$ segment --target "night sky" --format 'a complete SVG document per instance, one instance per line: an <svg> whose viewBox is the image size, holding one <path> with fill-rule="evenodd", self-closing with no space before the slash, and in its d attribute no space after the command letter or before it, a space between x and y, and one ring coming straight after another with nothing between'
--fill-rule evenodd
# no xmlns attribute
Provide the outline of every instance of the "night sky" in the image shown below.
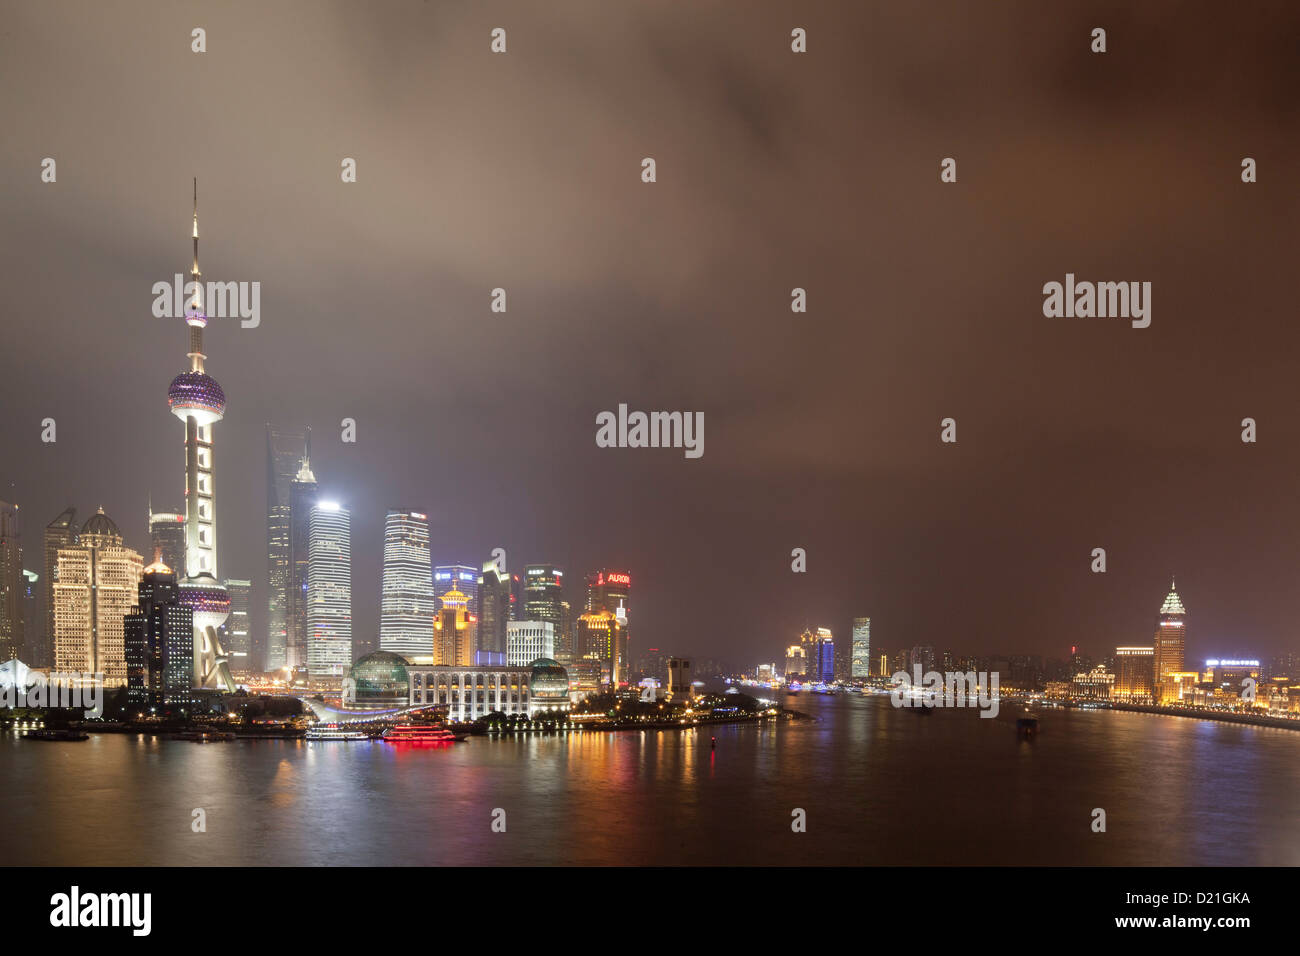
<svg viewBox="0 0 1300 956"><path fill-rule="evenodd" d="M3 338L0 344L0 496L23 508L27 567L41 571L40 529L70 503L83 519L101 504L137 550L147 552L146 510L182 507L184 429L166 410L167 382L187 366L184 322L152 318L152 285L188 269L192 177L198 176L202 267L206 280L262 282L260 328L213 320L206 335L209 370L229 396L225 420L215 427L220 575L254 579L254 633L265 629L265 422L311 427L320 488L353 511L355 639L377 636L383 513L391 505L430 513L435 563L479 563L504 546L512 571L537 560L566 567L575 606L584 572L604 566L631 570L633 657L649 645L749 665L775 658L805 624L828 626L846 643L852 616L871 615L873 645L1065 656L1073 643L1094 654L1149 640L1172 573L1189 610L1188 659L1298 651L1294 585L1300 570L1300 435L1295 285L1300 7L1290 3L947 3L591 2L5 4L0 23ZM640 410L704 411L705 454L595 447L595 415L623 403ZM1151 328L1108 318L1044 318L1042 286L1071 272L1084 280L1153 282ZM507 289L509 312L489 312L490 289ZM489 31L505 27L509 53L492 55ZM791 288L808 289L808 313L790 312ZM958 443L941 444L939 421L956 418ZM341 418L357 420L357 444L340 443ZM940 183L942 158L957 159L958 183ZM790 52L792 28L806 28L809 53ZM793 547L807 548L808 574L791 573ZM57 419L57 444L40 443L42 418ZM1095 26L1107 29L1108 53L1089 52ZM340 182L342 158L357 159L358 182ZM1106 548L1108 573L1090 573L1094 547ZM207 29L207 53L190 52L193 27ZM1245 156L1258 160L1258 183L1240 181ZM57 183L40 181L42 158L57 159ZM1245 416L1258 421L1259 442L1240 441ZM658 182L640 182L645 156L656 158Z"/></svg>

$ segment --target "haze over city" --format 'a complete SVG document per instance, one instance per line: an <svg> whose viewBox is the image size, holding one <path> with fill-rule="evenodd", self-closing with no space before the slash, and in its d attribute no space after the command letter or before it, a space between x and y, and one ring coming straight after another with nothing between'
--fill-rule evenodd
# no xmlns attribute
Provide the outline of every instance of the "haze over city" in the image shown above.
<svg viewBox="0 0 1300 956"><path fill-rule="evenodd" d="M19 5L0 36L0 70L42 81L1 84L9 127L0 152L9 210L0 250L8 269L0 495L21 505L28 540L70 503L85 517L102 505L137 550L146 550L145 510L181 507L180 437L158 398L182 365L183 331L150 315L151 286L187 269L191 178L199 178L207 278L262 283L261 325L215 320L207 332L208 367L232 396L220 431L222 574L254 581L253 631L265 627L265 423L313 427L313 463L323 491L352 510L354 636L363 648L377 635L383 513L394 506L429 514L434 563L480 563L502 546L511 568L549 560L580 576L598 567L627 567L635 577L634 641L747 665L772 658L807 625L830 627L845 644L853 616L871 616L873 644L1059 656L1147 639L1172 573L1189 607L1188 658L1293 651L1291 592L1300 568L1295 323L1278 278L1289 274L1297 199L1287 164L1297 153L1296 58L1279 55L1300 15L1283 5L1269 21L1204 4L1194 16L1079 4L1001 16L956 3L936 7L933 29L917 30L897 9L800 11L817 56L790 58L788 12L701 7L685 29L671 8L625 10L587 2L511 13L509 57L487 54L493 12L437 6L262 8L240 3L202 11L211 52L195 59L184 42L198 8L162 8L146 19L92 6L59 16ZM1153 324L1043 317L1041 288L1066 274L1153 282ZM619 405L704 412L708 452L597 448L595 415ZM1087 28L1102 16L1113 39L1104 74L1085 78ZM939 160L958 160L958 183L939 189ZM1239 182L1241 156L1259 160L1259 183ZM40 181L41 157L57 157L58 182ZM341 158L357 159L357 183L340 184ZM356 445L338 441L342 418L357 420ZM658 181L640 182L642 157L658 159ZM807 289L808 313L789 311L793 287ZM488 310L495 287L509 290L508 312ZM957 443L939 442L942 418L957 420ZM1239 440L1245 416L1260 423L1257 443ZM807 549L808 573L790 572L794 547ZM58 421L57 443L39 441L44 418ZM1089 571L1096 547L1107 549L1107 573Z"/></svg>

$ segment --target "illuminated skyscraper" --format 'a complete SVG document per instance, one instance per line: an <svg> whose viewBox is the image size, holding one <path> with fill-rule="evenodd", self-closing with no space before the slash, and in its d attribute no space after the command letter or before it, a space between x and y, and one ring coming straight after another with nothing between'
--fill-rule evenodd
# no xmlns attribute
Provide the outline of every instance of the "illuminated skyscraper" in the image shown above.
<svg viewBox="0 0 1300 956"><path fill-rule="evenodd" d="M630 574L625 571L602 569L587 576L587 594L585 612L606 611L614 615L621 605L626 611L630 611Z"/></svg>
<svg viewBox="0 0 1300 956"><path fill-rule="evenodd" d="M511 579L507 571L493 559L484 563L482 572L478 579L479 602L480 608L477 632L480 650L500 653L507 651L508 637L508 625L512 619L511 592Z"/></svg>
<svg viewBox="0 0 1300 956"><path fill-rule="evenodd" d="M251 642L250 627L251 581L246 579L226 579L224 585L230 598L230 614L221 629L222 644L229 656L229 662L232 670L246 671L251 669Z"/></svg>
<svg viewBox="0 0 1300 956"><path fill-rule="evenodd" d="M406 510L388 510L385 521L381 600L380 649L409 658L430 655L436 603L431 575L428 518L424 513Z"/></svg>
<svg viewBox="0 0 1300 956"><path fill-rule="evenodd" d="M434 623L433 644L433 665L438 666L468 666L474 663L475 649L473 635L469 620L467 597L462 591L452 590L444 593L440 599L441 606Z"/></svg>
<svg viewBox="0 0 1300 956"><path fill-rule="evenodd" d="M155 560L159 560L174 571L184 566L186 550L185 518L183 514L166 512L158 513L152 512L151 507L148 513L148 522L152 554Z"/></svg>
<svg viewBox="0 0 1300 956"><path fill-rule="evenodd" d="M1205 680L1220 690L1240 696L1248 680L1258 682L1261 672L1261 662L1256 659L1210 659L1205 661Z"/></svg>
<svg viewBox="0 0 1300 956"><path fill-rule="evenodd" d="M440 601L445 594L451 591L458 591L465 597L467 613L472 617L476 617L479 609L478 600L478 586L479 572L470 566L462 565L443 565L434 568L433 579L435 597Z"/></svg>
<svg viewBox="0 0 1300 956"><path fill-rule="evenodd" d="M555 659L566 665L574 658L581 656L572 646L569 630L571 622L566 612L563 590L563 569L547 564L530 564L525 566L523 579L523 613L517 613L516 618L521 620L548 621L552 623L555 634Z"/></svg>
<svg viewBox="0 0 1300 956"><path fill-rule="evenodd" d="M318 486L310 461L310 429L308 429L305 444L305 454L290 485L289 585L286 604L286 667L301 668L307 666L306 653L308 627L307 616L307 594L310 557L310 519L318 499Z"/></svg>
<svg viewBox="0 0 1300 956"><path fill-rule="evenodd" d="M871 676L870 636L870 617L860 617L853 620L850 674L851 678L867 678Z"/></svg>
<svg viewBox="0 0 1300 956"><path fill-rule="evenodd" d="M581 614L577 619L575 659L599 661L601 665L602 682L615 688L629 684L628 646L626 620L607 611Z"/></svg>
<svg viewBox="0 0 1300 956"><path fill-rule="evenodd" d="M831 683L835 681L834 648L832 633L829 629L818 627L815 632L811 629L805 629L800 638L800 646L803 647L807 677L814 682Z"/></svg>
<svg viewBox="0 0 1300 956"><path fill-rule="evenodd" d="M1116 675L1113 691L1113 695L1116 699L1133 703L1152 703L1154 693L1153 678L1154 673L1153 662L1154 649L1150 647L1136 646L1116 647L1115 667Z"/></svg>
<svg viewBox="0 0 1300 956"><path fill-rule="evenodd" d="M1153 668L1154 686L1160 686L1163 677L1170 672L1182 672L1184 668L1185 640L1185 620L1186 610L1176 590L1176 582L1173 582L1157 617L1157 624L1153 644Z"/></svg>
<svg viewBox="0 0 1300 956"><path fill-rule="evenodd" d="M268 422L266 429L267 483L267 559L268 611L266 635L259 653L254 655L258 666L266 670L276 670L286 666L287 642L287 619L291 581L290 564L291 484L307 452L305 432L283 430Z"/></svg>
<svg viewBox="0 0 1300 956"><path fill-rule="evenodd" d="M0 500L0 662L5 662L17 656L24 646L24 606L25 580L23 576L18 506Z"/></svg>
<svg viewBox="0 0 1300 956"><path fill-rule="evenodd" d="M75 520L76 512L75 507L68 507L44 529L44 546L45 574L43 587L45 618L45 625L39 652L28 663L37 666L52 666L54 661L55 633L55 608L54 585L57 580L58 552L75 544L78 530Z"/></svg>
<svg viewBox="0 0 1300 956"><path fill-rule="evenodd" d="M39 573L24 569L22 573L23 579L23 591L22 596L25 644L18 656L25 661L35 661L40 651L42 622L39 615L38 597L41 587Z"/></svg>
<svg viewBox="0 0 1300 956"><path fill-rule="evenodd" d="M534 621L509 621L507 625L507 665L513 667L530 666L535 660L550 658L553 652L554 642L554 630L550 622Z"/></svg>
<svg viewBox="0 0 1300 956"><path fill-rule="evenodd" d="M55 612L54 666L57 670L104 675L105 687L120 687L126 684L123 619L136 605L143 564L141 556L123 545L119 529L100 508L82 527L77 543L58 552L57 579L54 590Z"/></svg>
<svg viewBox="0 0 1300 956"><path fill-rule="evenodd" d="M137 606L123 619L124 647L127 675L128 703L137 712L185 712L191 707L194 687L193 616L191 608L181 603L177 578L171 568L158 560L145 569L138 590Z"/></svg>
<svg viewBox="0 0 1300 956"><path fill-rule="evenodd" d="M478 587L479 572L467 565L446 565L435 567L433 575L435 596L439 607L444 596L453 591L463 596L467 627L464 638L470 648L468 661L458 661L458 663L473 663L474 652L479 646L477 631L479 610Z"/></svg>
<svg viewBox="0 0 1300 956"><path fill-rule="evenodd" d="M341 682L345 672L352 662L352 631L350 513L336 503L321 501L311 509L309 521L309 565L306 598L307 636L305 661L311 682L327 684L336 679Z"/></svg>
<svg viewBox="0 0 1300 956"><path fill-rule="evenodd" d="M587 576L587 592L585 609L587 613L604 611L620 619L620 639L624 646L621 679L626 682L629 678L630 642L629 618L630 614L630 572L603 568ZM576 621L569 625L569 635L566 640L561 640L557 652L562 654L575 643Z"/></svg>
<svg viewBox="0 0 1300 956"><path fill-rule="evenodd" d="M524 616L524 607L523 584L521 576L517 573L507 572L509 576L510 594L510 609L509 620L522 620Z"/></svg>
<svg viewBox="0 0 1300 956"><path fill-rule="evenodd" d="M198 252L197 187L195 183L192 279L185 287L189 300L184 316L189 330L189 370L174 377L168 390L169 411L184 423L186 439L185 526L186 532L185 576L181 581L181 601L193 610L195 668L194 678L197 687L233 692L235 688L217 632L229 613L229 597L218 579L215 501L213 425L224 417L225 393L217 381L206 373L202 333L207 324Z"/></svg>

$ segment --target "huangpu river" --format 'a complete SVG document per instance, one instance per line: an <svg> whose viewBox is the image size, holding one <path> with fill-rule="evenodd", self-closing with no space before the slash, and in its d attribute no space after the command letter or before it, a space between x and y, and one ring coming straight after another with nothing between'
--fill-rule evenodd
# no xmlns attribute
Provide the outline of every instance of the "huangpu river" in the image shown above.
<svg viewBox="0 0 1300 956"><path fill-rule="evenodd" d="M998 719L981 719L978 709L941 710L927 717L892 707L887 696L784 696L782 703L819 718L815 721L730 725L679 732L581 733L471 739L440 749L361 742L240 741L213 745L102 733L83 743L41 743L0 735L0 861L7 865L855 864L1300 865L1300 733L1156 715L1102 711L1043 711L1037 739L1019 739L1010 705ZM806 832L792 831L795 809L806 814ZM1097 808L1105 810L1106 832L1091 828ZM207 832L194 832L195 809L203 809ZM505 833L491 828L498 809L504 811Z"/></svg>

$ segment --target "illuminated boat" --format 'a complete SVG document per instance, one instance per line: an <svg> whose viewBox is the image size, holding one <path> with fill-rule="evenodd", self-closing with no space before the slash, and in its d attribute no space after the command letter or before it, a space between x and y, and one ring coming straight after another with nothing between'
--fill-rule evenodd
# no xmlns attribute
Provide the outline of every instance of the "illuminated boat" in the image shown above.
<svg viewBox="0 0 1300 956"><path fill-rule="evenodd" d="M390 743L450 743L464 739L464 735L456 735L440 725L405 723L396 725L384 731L380 738Z"/></svg>
<svg viewBox="0 0 1300 956"><path fill-rule="evenodd" d="M305 740L340 740L347 741L368 739L369 735L364 731L357 729L348 729L338 723L325 723L312 726L306 731Z"/></svg>
<svg viewBox="0 0 1300 956"><path fill-rule="evenodd" d="M84 741L89 739L89 735L82 731L74 729L39 729L27 731L23 735L24 739L46 741Z"/></svg>

